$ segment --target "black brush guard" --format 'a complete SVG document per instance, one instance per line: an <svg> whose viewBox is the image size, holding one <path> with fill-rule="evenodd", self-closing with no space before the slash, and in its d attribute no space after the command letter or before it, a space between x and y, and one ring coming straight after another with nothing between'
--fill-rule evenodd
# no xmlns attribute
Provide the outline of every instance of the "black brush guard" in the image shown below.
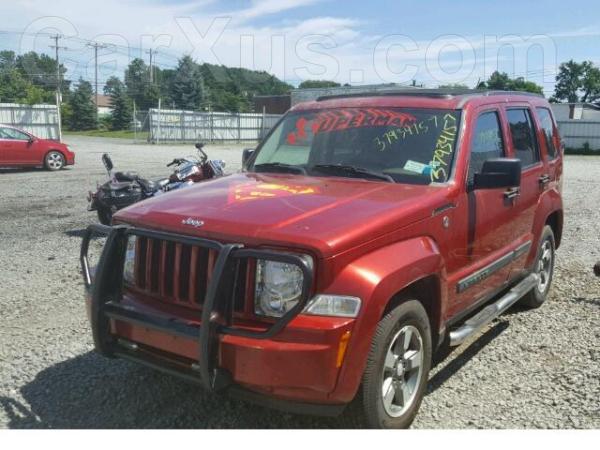
<svg viewBox="0 0 600 450"><path fill-rule="evenodd" d="M308 300L313 279L312 270L305 259L297 255L266 250L245 249L242 244L224 244L212 240L130 227L125 225L109 226L96 224L88 227L84 235L81 247L80 260L86 288L91 296L91 321L94 343L97 351L106 356L123 356L158 368L167 369L167 365L156 364L135 355L131 348L120 344L110 332L109 320L113 319L139 325L171 334L196 339L199 343L200 352L197 364L192 365L194 370L189 373L177 373L200 382L207 390L219 390L232 384L230 375L217 367L218 334L226 334L265 340L276 335L296 316L302 311ZM212 276L200 314L201 326L192 326L172 318L168 318L145 314L121 304L123 285L123 267L127 240L130 235L147 237L216 250L217 254ZM262 259L297 265L304 274L301 298L297 305L263 331L246 330L232 325L234 295L231 281L236 269L236 263L241 258ZM88 259L89 244L93 236L107 236L104 246L93 277Z"/></svg>

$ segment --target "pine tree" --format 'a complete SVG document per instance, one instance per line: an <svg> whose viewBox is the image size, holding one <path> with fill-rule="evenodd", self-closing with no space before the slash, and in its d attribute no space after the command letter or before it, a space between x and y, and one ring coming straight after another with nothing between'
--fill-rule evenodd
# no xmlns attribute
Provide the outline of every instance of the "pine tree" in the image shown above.
<svg viewBox="0 0 600 450"><path fill-rule="evenodd" d="M204 82L199 67L190 56L184 56L179 62L176 72L171 81L170 97L177 108L187 110L199 110L204 100L205 94Z"/></svg>
<svg viewBox="0 0 600 450"><path fill-rule="evenodd" d="M131 101L126 94L125 85L118 79L111 81L110 92L110 101L112 109L111 118L111 128L114 130L121 130L128 129L132 121L132 114Z"/></svg>
<svg viewBox="0 0 600 450"><path fill-rule="evenodd" d="M70 129L74 131L95 129L97 126L97 109L94 101L94 97L92 87L90 83L80 78L76 90L69 96L69 105L72 112L69 123L68 124Z"/></svg>

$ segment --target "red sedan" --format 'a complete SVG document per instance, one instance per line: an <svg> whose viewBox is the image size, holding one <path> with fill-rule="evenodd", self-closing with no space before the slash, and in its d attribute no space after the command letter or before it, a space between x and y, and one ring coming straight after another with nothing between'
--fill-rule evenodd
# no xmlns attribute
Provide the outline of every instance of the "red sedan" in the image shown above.
<svg viewBox="0 0 600 450"><path fill-rule="evenodd" d="M56 141L38 138L27 132L8 125L0 125L0 167L37 167L42 166L49 170L54 171L62 169L65 165L73 165L75 160L75 153L68 149L67 145Z"/></svg>

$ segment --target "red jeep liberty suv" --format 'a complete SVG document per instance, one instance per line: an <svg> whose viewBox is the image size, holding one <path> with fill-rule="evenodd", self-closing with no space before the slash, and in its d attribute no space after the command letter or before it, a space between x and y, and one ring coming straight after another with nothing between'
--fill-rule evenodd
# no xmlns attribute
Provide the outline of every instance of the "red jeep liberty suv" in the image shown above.
<svg viewBox="0 0 600 450"><path fill-rule="evenodd" d="M562 233L562 146L548 101L537 95L507 92L412 90L321 98L292 108L254 151L245 150L241 172L133 205L115 214L113 226L91 225L83 239L81 258L87 292L87 304L96 349L103 355L131 360L260 404L308 414L338 414L353 400L369 427L402 428L412 423L425 392L434 351L461 344L518 301L529 307L538 307L546 300L552 280L555 254ZM94 234L107 235L98 263L92 268L87 255Z"/></svg>

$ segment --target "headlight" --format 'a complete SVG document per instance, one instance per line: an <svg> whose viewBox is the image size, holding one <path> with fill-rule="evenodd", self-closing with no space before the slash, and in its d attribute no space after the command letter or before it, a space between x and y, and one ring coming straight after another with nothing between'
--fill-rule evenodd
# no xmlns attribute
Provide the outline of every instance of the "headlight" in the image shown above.
<svg viewBox="0 0 600 450"><path fill-rule="evenodd" d="M125 256L123 272L123 278L125 282L131 285L135 285L135 259L136 253L137 239L135 235L130 235L128 238Z"/></svg>
<svg viewBox="0 0 600 450"><path fill-rule="evenodd" d="M302 291L304 279L304 275L300 267L296 265L274 261L264 260L257 260L255 299L255 314L274 317L280 317L298 304ZM306 255L308 264L312 269L312 259Z"/></svg>
<svg viewBox="0 0 600 450"><path fill-rule="evenodd" d="M322 294L314 297L307 305L303 312L305 314L344 317L349 317L353 318L357 316L360 310L361 303L361 299L356 297Z"/></svg>

